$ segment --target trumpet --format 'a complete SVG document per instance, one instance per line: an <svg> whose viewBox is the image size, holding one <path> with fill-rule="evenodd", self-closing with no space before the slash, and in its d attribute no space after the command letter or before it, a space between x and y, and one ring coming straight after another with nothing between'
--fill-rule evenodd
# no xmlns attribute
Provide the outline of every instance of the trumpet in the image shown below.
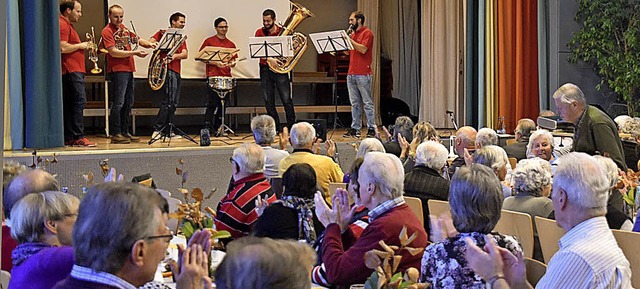
<svg viewBox="0 0 640 289"><path fill-rule="evenodd" d="M95 37L94 27L92 25L91 30L91 34L87 33L86 34L87 40L88 38L88 43L87 48L89 52L89 60L93 62L95 66L91 70L92 75L93 74L98 74L102 72L102 70L98 65L98 45L96 44Z"/></svg>

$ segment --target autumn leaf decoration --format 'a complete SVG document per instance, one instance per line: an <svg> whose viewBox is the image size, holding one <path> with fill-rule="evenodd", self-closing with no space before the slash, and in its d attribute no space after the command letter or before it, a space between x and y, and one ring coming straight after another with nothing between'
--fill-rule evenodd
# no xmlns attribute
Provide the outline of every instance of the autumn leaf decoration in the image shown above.
<svg viewBox="0 0 640 289"><path fill-rule="evenodd" d="M640 172L635 172L628 168L627 172L621 171L619 172L618 181L616 187L621 194L625 202L630 206L636 206L636 194L637 188L640 183L639 180L640 176Z"/></svg>
<svg viewBox="0 0 640 289"><path fill-rule="evenodd" d="M364 259L367 268L375 270L365 283L365 289L421 289L430 288L430 285L425 283L418 283L419 271L415 268L410 268L403 272L396 272L403 257L399 253L406 250L410 255L415 256L423 253L424 248L417 248L409 247L409 244L417 238L417 233L415 232L410 236L408 236L406 226L404 226L399 235L401 246L387 245L382 239L379 243L383 250L374 249L365 253Z"/></svg>

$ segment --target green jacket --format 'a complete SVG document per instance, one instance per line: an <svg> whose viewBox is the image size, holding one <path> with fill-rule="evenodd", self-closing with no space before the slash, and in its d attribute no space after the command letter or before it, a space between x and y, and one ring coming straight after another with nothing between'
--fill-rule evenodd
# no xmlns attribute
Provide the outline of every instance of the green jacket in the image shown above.
<svg viewBox="0 0 640 289"><path fill-rule="evenodd" d="M574 136L573 151L586 153L590 155L594 155L598 154L603 155L607 153L611 159L615 162L620 169L627 170L626 162L624 158L623 149L616 125L610 117L594 106L588 105L586 110L578 122Z"/></svg>

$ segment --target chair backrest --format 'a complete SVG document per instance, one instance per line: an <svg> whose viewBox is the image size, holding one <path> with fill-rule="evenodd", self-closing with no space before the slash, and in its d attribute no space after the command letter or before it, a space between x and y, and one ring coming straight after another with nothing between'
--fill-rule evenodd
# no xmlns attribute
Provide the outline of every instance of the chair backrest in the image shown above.
<svg viewBox="0 0 640 289"><path fill-rule="evenodd" d="M167 198L166 198L169 208L169 212L175 212L177 209L179 204L182 204L181 200L178 199L173 197L169 197ZM180 220L172 218L171 218L167 221L167 225L173 232L177 232L178 229L178 225Z"/></svg>
<svg viewBox="0 0 640 289"><path fill-rule="evenodd" d="M510 164L512 169L514 169L516 166L518 161L517 160L517 159L513 157L509 157L508 160Z"/></svg>
<svg viewBox="0 0 640 289"><path fill-rule="evenodd" d="M632 286L635 288L640 288L640 250L638 250L638 244L640 244L640 233L628 231L615 230L611 230L619 246L623 252L625 256L631 265L632 276L631 278Z"/></svg>
<svg viewBox="0 0 640 289"><path fill-rule="evenodd" d="M516 143L517 141L515 138L513 139L507 139L506 141L506 145L510 145Z"/></svg>
<svg viewBox="0 0 640 289"><path fill-rule="evenodd" d="M8 272L3 270L1 271L0 272L0 289L7 289L11 276L12 275Z"/></svg>
<svg viewBox="0 0 640 289"><path fill-rule="evenodd" d="M529 214L507 210L502 210L500 219L493 230L506 235L515 236L521 243L523 251L525 257L532 258L533 256L534 246L533 225L532 220Z"/></svg>
<svg viewBox="0 0 640 289"><path fill-rule="evenodd" d="M559 250L559 246L558 241L565 233L564 229L558 226L555 220L553 220L536 216L535 219L537 231L544 260L547 265L554 254Z"/></svg>
<svg viewBox="0 0 640 289"><path fill-rule="evenodd" d="M441 214L451 210L450 206L448 202L448 201L435 200L431 199L432 200L428 200L428 204L429 212L430 215L440 216Z"/></svg>
<svg viewBox="0 0 640 289"><path fill-rule="evenodd" d="M273 191L277 198L277 199L281 199L283 195L283 187L282 178L280 177L274 177L269 180Z"/></svg>
<svg viewBox="0 0 640 289"><path fill-rule="evenodd" d="M537 260L531 258L525 257L526 274L526 278L529 283L534 287L536 286L538 282L542 277L546 273L547 265Z"/></svg>
<svg viewBox="0 0 640 289"><path fill-rule="evenodd" d="M412 211L416 216L422 225L424 226L424 221L425 223L423 212L422 201L418 198L414 197L404 196L404 199L407 204Z"/></svg>

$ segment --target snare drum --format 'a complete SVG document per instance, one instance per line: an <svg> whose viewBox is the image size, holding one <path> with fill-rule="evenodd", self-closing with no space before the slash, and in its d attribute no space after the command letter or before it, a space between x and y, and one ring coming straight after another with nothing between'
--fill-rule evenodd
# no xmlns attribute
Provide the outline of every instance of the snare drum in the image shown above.
<svg viewBox="0 0 640 289"><path fill-rule="evenodd" d="M236 83L236 79L229 77L214 76L208 78L208 84L211 89L217 91L226 91L233 90L235 87Z"/></svg>

